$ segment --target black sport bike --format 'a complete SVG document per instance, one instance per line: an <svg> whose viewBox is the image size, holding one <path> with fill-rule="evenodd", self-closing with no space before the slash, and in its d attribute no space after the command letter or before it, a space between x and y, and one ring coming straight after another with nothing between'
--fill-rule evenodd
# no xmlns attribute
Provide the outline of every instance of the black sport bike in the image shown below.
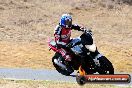
<svg viewBox="0 0 132 88"><path fill-rule="evenodd" d="M83 32L79 37L72 39L68 45L67 46L69 53L72 58L72 61L68 62L64 60L64 59L60 53L60 51L57 47L57 45L55 41L54 40L50 40L48 44L49 44L49 48L53 50L55 53L55 54L52 59L53 64L57 71L62 74L67 76L74 72L74 70L78 70L80 66L81 66L83 70L84 70L86 74L93 74L97 72L100 74L114 74L114 69L112 63L103 55L99 53L96 46L93 42L92 33L88 31L83 31ZM63 64L58 64L61 62Z"/></svg>

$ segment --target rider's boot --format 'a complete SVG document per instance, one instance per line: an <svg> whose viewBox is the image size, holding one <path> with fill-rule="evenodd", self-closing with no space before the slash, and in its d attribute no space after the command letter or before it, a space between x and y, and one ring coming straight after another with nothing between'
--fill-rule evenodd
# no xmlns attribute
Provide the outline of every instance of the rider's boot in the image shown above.
<svg viewBox="0 0 132 88"><path fill-rule="evenodd" d="M70 55L66 55L65 58L65 63L69 63L65 66L68 68L66 70L70 72L74 72L74 70L69 64L70 60L71 62L71 56Z"/></svg>

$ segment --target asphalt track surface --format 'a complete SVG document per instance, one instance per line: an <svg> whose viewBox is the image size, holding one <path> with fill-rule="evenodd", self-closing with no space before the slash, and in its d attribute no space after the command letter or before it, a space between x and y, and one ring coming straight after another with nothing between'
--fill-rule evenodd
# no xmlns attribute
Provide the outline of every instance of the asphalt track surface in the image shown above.
<svg viewBox="0 0 132 88"><path fill-rule="evenodd" d="M67 82L72 82L76 83L76 72L75 72L69 76L66 76L62 75L55 70L43 69L36 69L20 68L0 68L0 79L4 79L19 80L41 80L52 81ZM127 86L132 87L132 78L131 81L130 83L119 83L113 85L122 86ZM132 73L130 73L131 77L132 77ZM126 72L125 74L127 74Z"/></svg>

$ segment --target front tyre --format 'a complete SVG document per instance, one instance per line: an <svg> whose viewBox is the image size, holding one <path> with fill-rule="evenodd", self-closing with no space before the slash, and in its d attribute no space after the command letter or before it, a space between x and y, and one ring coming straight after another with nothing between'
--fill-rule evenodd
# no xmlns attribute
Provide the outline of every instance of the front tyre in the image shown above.
<svg viewBox="0 0 132 88"><path fill-rule="evenodd" d="M59 59L57 58L62 57L61 54L57 53L55 53L54 57L52 59L53 64L57 71L63 75L69 76L73 71L69 71L61 68L61 67L56 64L55 65L54 59Z"/></svg>
<svg viewBox="0 0 132 88"><path fill-rule="evenodd" d="M100 65L100 67L98 69L99 74L114 74L114 69L112 63L104 56L98 58Z"/></svg>

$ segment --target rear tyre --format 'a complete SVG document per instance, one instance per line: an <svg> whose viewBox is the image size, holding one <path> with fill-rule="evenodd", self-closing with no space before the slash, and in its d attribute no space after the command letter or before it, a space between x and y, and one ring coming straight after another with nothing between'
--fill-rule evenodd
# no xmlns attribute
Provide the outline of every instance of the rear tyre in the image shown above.
<svg viewBox="0 0 132 88"><path fill-rule="evenodd" d="M59 59L57 58L62 57L61 54L57 53L55 53L54 57L52 59L53 64L57 71L63 75L68 76L72 73L74 72L72 71L66 70L61 68L61 67L54 63L54 59Z"/></svg>

